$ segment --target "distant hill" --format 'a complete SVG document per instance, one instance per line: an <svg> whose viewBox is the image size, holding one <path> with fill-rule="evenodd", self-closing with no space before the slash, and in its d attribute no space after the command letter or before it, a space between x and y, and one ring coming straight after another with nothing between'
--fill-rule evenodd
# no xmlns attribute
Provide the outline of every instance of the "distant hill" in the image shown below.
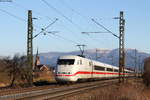
<svg viewBox="0 0 150 100"><path fill-rule="evenodd" d="M99 61L110 64L117 66L118 66L119 53L119 49L112 49L114 50L106 49L100 49L99 47L98 51L98 55L99 57L98 61ZM39 54L40 58L42 64L47 64L52 66L56 66L57 59L59 56L68 55L79 55L80 53L80 51L73 51L71 52L55 52L41 53ZM126 54L126 66L128 67L132 67L132 69L135 65L135 49L127 49L125 50ZM150 56L150 54L142 52L137 50L137 65L140 65L138 64L142 65L144 63L142 63L144 59ZM96 60L96 49L88 49L90 50L85 50L85 53L86 57L91 59Z"/></svg>

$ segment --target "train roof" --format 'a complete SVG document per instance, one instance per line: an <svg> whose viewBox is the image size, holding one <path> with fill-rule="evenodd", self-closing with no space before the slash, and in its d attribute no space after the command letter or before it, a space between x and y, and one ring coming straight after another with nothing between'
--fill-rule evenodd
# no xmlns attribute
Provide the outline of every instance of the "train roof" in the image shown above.
<svg viewBox="0 0 150 100"><path fill-rule="evenodd" d="M95 66L96 65L101 65L106 67L109 68L119 69L119 67L108 64L104 63L94 60L83 57L74 55L63 55L65 56L60 56L59 59L85 59L93 62ZM125 69L125 71L129 71L131 70Z"/></svg>
<svg viewBox="0 0 150 100"><path fill-rule="evenodd" d="M60 56L59 59L73 59L80 58L84 58L79 56L73 55L63 55L65 56Z"/></svg>
<svg viewBox="0 0 150 100"><path fill-rule="evenodd" d="M64 56L60 56L59 59L76 59L80 58L81 59L85 59L91 61L93 61L94 64L104 65L104 66L112 68L113 67L117 69L118 67L104 63L90 59L79 56L73 55L66 55Z"/></svg>

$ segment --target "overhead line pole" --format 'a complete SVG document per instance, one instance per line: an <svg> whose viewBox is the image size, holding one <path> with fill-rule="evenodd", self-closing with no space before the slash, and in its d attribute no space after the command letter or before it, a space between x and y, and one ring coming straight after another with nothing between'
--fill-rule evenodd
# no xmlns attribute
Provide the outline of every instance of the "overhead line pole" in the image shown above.
<svg viewBox="0 0 150 100"><path fill-rule="evenodd" d="M101 59L99 58L103 57L102 53L99 57L98 55L98 51L101 51L97 49L96 50L96 60Z"/></svg>
<svg viewBox="0 0 150 100"><path fill-rule="evenodd" d="M125 57L124 42L124 33L125 21L123 13L123 11L120 11L119 24L119 34L120 32L119 39L119 82L120 84L123 80L124 83L124 75L125 61Z"/></svg>
<svg viewBox="0 0 150 100"><path fill-rule="evenodd" d="M32 41L33 35L33 30L32 15L32 11L30 10L28 10L28 28L27 43L27 55L28 69L28 76L29 74L28 84L31 86L33 83L33 75L32 77L33 71L32 73L33 67L33 45Z"/></svg>
<svg viewBox="0 0 150 100"><path fill-rule="evenodd" d="M107 57L111 59L111 64L114 65L114 56L113 55L109 55L111 56Z"/></svg>
<svg viewBox="0 0 150 100"><path fill-rule="evenodd" d="M139 55L138 58L138 68L139 66L138 71L138 76L140 76L141 72L141 55Z"/></svg>
<svg viewBox="0 0 150 100"><path fill-rule="evenodd" d="M98 49L96 49L96 60L98 60Z"/></svg>
<svg viewBox="0 0 150 100"><path fill-rule="evenodd" d="M104 26L93 19L91 20L99 26L106 30L105 34L106 33L111 33L111 34L119 39L119 83L124 82L124 76L125 62L125 57L124 42L124 35L125 25L125 21L123 11L120 11L120 16L118 17L113 18L115 19L119 19L119 36L118 36ZM101 32L82 32L83 34L96 33L103 33Z"/></svg>
<svg viewBox="0 0 150 100"><path fill-rule="evenodd" d="M44 28L41 29L41 32L40 32L33 37L33 24L32 20L37 18L32 18L32 11L30 10L28 10L28 28L27 43L27 57L28 69L27 67L28 71L28 83L31 87L33 84L33 65L34 67L33 62L33 39L37 37L37 36L45 31L46 31L47 27L48 28L55 23L58 19L56 18L54 21Z"/></svg>
<svg viewBox="0 0 150 100"><path fill-rule="evenodd" d="M135 53L134 57L135 56L134 58L135 66L134 68L135 72L135 78L137 74L137 68L138 70L137 65L137 50L135 49L134 53Z"/></svg>

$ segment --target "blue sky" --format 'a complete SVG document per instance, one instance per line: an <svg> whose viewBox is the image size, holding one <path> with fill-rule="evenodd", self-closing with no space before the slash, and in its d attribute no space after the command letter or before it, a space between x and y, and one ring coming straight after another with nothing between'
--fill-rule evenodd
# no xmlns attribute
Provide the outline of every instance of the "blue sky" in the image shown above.
<svg viewBox="0 0 150 100"><path fill-rule="evenodd" d="M135 48L140 50L144 52L150 53L150 46L148 46L150 34L150 28L149 30L150 22L149 20L150 16L149 9L150 11L150 5L149 7L150 1L148 0L44 0L57 9L60 13L57 12L53 9L49 7L41 0L12 0L12 2L0 2L0 30L1 28L0 35L0 55L5 56L14 55L15 53L26 54L27 28L27 10L31 8L34 17L39 19L33 21L34 25L34 35L40 32L40 28L43 28L52 22L56 18L60 19L49 28L48 27L47 31L59 31L58 35L65 38L65 40L59 37L51 35L50 34L45 36L42 34L33 40L34 42L34 54L38 46L40 52L46 52L57 51L64 52L78 50L75 43L71 42L72 41L82 44L87 45L86 49L97 48L106 48L111 49L118 48L118 39L114 37L109 33L105 33L85 35L80 33L85 31L87 32L106 31L90 20L93 18L118 35L118 21L111 18L118 16L120 11L124 11L126 21L125 34L125 48ZM72 24L62 16L62 14L66 16L74 23ZM6 11L16 16L16 18L2 11Z"/></svg>

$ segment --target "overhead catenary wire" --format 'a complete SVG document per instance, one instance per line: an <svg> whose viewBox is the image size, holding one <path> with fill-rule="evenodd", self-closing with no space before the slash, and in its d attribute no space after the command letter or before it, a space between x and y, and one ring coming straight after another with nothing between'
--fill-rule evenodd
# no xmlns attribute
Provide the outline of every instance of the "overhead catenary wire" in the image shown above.
<svg viewBox="0 0 150 100"><path fill-rule="evenodd" d="M70 11L72 11L82 17L83 17L84 21L86 19L90 21L91 21L91 18L87 16L86 16L74 9L70 6L63 0L57 0L59 1L63 4L68 8L72 10ZM102 25L101 24L102 28L103 28L108 31L106 32L92 32L93 33L108 33L109 32L114 33L112 32ZM91 33L91 32L90 32L90 33Z"/></svg>
<svg viewBox="0 0 150 100"><path fill-rule="evenodd" d="M28 10L28 8L19 4L15 2L11 3L14 4L15 8L17 6L18 7L25 10ZM45 16L42 14L34 10L34 14L35 13L41 16L42 18L42 16L51 20L52 22L52 19L50 17L46 16ZM72 31L71 30L67 28L72 34L74 32ZM43 32L39 32L39 34L37 34L33 37L35 37L41 33ZM62 26L66 28L66 26L62 24ZM40 28L42 27L37 26L36 27ZM34 26L35 26L35 25L34 24Z"/></svg>
<svg viewBox="0 0 150 100"><path fill-rule="evenodd" d="M82 17L84 18L82 19L86 19L89 20L90 18L80 13L71 7L63 0L57 0L59 1L63 4L68 8L72 10L70 11L72 11ZM118 36L111 31L103 25L97 22L93 19L91 20L100 26L100 27L107 31L108 32L89 32L90 33L110 33L114 36L118 38L120 37ZM89 36L88 32L86 32L87 35ZM84 33L83 31L82 33ZM93 39L92 38L92 40L93 40Z"/></svg>
<svg viewBox="0 0 150 100"><path fill-rule="evenodd" d="M50 3L45 0L40 0L45 4L49 7L49 8L53 10L58 14L60 15L73 25L75 26L77 30L81 31L82 28L75 23L68 17L56 8L50 4ZM86 41L88 41L86 39L82 38L83 39L79 39L85 42Z"/></svg>
<svg viewBox="0 0 150 100"><path fill-rule="evenodd" d="M11 3L13 6L23 9L26 11L28 11L29 8L26 7L17 3L15 1ZM40 17L44 17L51 20L52 22L52 19L48 16L44 15L41 13L37 11L33 10L35 14L39 15Z"/></svg>
<svg viewBox="0 0 150 100"><path fill-rule="evenodd" d="M5 13L14 18L23 22L28 22L26 20L11 13L5 10L1 9L0 10L1 11ZM36 37L45 31L47 30L45 29L47 29L52 25L59 19L57 17L55 20L44 28L39 27L41 28L39 29L42 29L40 32L33 37L34 39ZM67 41L68 41L75 44L80 44L74 41L63 37L55 34L56 35L52 34L55 36ZM37 25L36 27L38 27Z"/></svg>
<svg viewBox="0 0 150 100"><path fill-rule="evenodd" d="M82 28L75 23L68 17L66 16L60 11L49 3L45 0L41 0L42 2L46 4L49 8L53 9L53 10L63 17L69 22L75 26L78 30L82 30L80 29Z"/></svg>
<svg viewBox="0 0 150 100"><path fill-rule="evenodd" d="M12 5L21 9L24 9L25 11L29 9L29 8L26 7L19 4L15 2L14 2L10 4L14 4ZM54 21L48 16L46 16L39 12L34 10L34 14L35 13L41 16L42 17L44 17L52 21ZM60 25L62 26L67 30L69 31L67 32L71 32L74 36L75 34L71 29L67 27L63 24ZM41 27L35 25L33 26L37 26L36 27L41 29ZM62 20L58 21L60 22ZM61 22L61 23L62 23L63 22Z"/></svg>
<svg viewBox="0 0 150 100"><path fill-rule="evenodd" d="M13 14L8 12L9 11L6 11L1 9L2 12L6 13L11 16L17 19L22 21L27 22L26 20ZM37 26L37 25L33 25L39 28L42 28ZM75 10L74 9L74 11L75 11Z"/></svg>
<svg viewBox="0 0 150 100"><path fill-rule="evenodd" d="M52 25L58 20L57 17L54 21L44 28L42 28L40 32L33 37L34 38L41 34L42 33Z"/></svg>
<svg viewBox="0 0 150 100"><path fill-rule="evenodd" d="M110 33L114 36L118 38L120 37L118 36L111 31L107 28L93 19L91 19L92 21L104 29L109 33Z"/></svg>
<svg viewBox="0 0 150 100"><path fill-rule="evenodd" d="M5 14L6 13L11 16L19 20L21 20L25 22L26 22L28 21L20 17L14 15L10 13L10 15L8 11L8 14L6 10ZM64 39L65 40L70 42L76 44L80 44L76 42L69 39ZM85 16L82 16L81 13L79 13L75 10L72 10L77 13L78 13L78 15L81 15L84 19ZM53 35L55 36L63 39L63 38L65 37ZM71 22L73 21L71 20L70 20ZM46 0L44 0L44 1L45 1ZM67 17L67 16L66 15L66 17ZM88 17L86 17L86 18L87 18ZM70 18L69 17L69 19L70 19ZM36 26L36 25L35 24L35 26ZM40 28L41 30L41 27ZM94 39L93 38L93 40L94 40ZM73 42L71 42L71 41L72 41Z"/></svg>
<svg viewBox="0 0 150 100"><path fill-rule="evenodd" d="M16 19L24 22L28 22L26 20L11 13L5 10L1 9L0 10L2 12L3 12ZM58 19L56 17L55 21L54 21L44 28L41 28L42 30L32 38L35 38L36 37L48 28L55 23ZM37 25L36 27L38 27Z"/></svg>
<svg viewBox="0 0 150 100"><path fill-rule="evenodd" d="M82 17L84 18L82 19L88 19L89 21L89 17L86 16L82 14L76 10L74 9L70 6L63 0L57 0L59 1L69 9L72 9L70 10Z"/></svg>
<svg viewBox="0 0 150 100"><path fill-rule="evenodd" d="M20 21L28 22L26 20L17 16L12 14L6 11L5 10L5 14L7 12L8 14L9 15L16 18L17 19L22 20ZM56 36L63 39L73 43L76 44L80 44L76 42L69 39L65 38L61 36L55 35ZM36 25L33 25L36 27L40 28L42 28ZM27 10L27 8L23 7L23 9ZM33 38L37 37L39 34L37 36L36 34ZM42 31L38 33L40 33L40 34L44 31ZM17 5L18 5L18 4L17 3ZM20 5L20 7L21 7L21 6ZM70 19L70 21L71 21L71 20ZM72 32L72 31L71 30L71 32Z"/></svg>
<svg viewBox="0 0 150 100"><path fill-rule="evenodd" d="M11 13L5 10L1 9L0 10L1 11L16 19L24 22L28 22L26 20ZM45 29L47 29L57 21L58 20L57 17L54 21L44 28L42 28L42 30L37 34L32 38L35 38L36 37L45 31L47 30ZM80 43L78 43L72 40L68 39L56 34L51 34L54 36L60 38L64 40L72 43L76 45Z"/></svg>
<svg viewBox="0 0 150 100"><path fill-rule="evenodd" d="M67 6L65 7L71 10L71 11L82 17L83 17L84 21L86 18L87 20L91 20L91 18L89 16L85 15L73 8L64 0L58 0L59 2L65 6ZM106 18L99 18L103 20L106 19ZM113 18L107 18L108 19L106 20L111 19Z"/></svg>
<svg viewBox="0 0 150 100"><path fill-rule="evenodd" d="M80 43L77 42L72 40L59 35L57 35L57 34L46 31L45 32L50 34L51 35L55 36L64 40L72 43L76 45Z"/></svg>
<svg viewBox="0 0 150 100"><path fill-rule="evenodd" d="M83 19L84 20L90 24L90 28L91 26L91 24L87 21L91 21L91 18L90 17L83 14L73 8L69 5L68 6L68 2L67 4L64 0L57 0L60 1L62 5L64 5L73 12L82 17Z"/></svg>
<svg viewBox="0 0 150 100"><path fill-rule="evenodd" d="M0 11L6 13L8 15L13 17L14 18L24 22L26 22L28 21L24 19L11 13L5 10L1 9L0 10Z"/></svg>
<svg viewBox="0 0 150 100"><path fill-rule="evenodd" d="M56 34L52 34L54 35L67 41L75 44L79 44L79 43L72 40L68 39Z"/></svg>
<svg viewBox="0 0 150 100"><path fill-rule="evenodd" d="M23 22L26 22L27 24L27 20L24 19L9 12L5 10L1 9L0 10L1 12L5 13L10 16L14 18ZM41 28L41 27L37 25L33 25L36 26L34 27Z"/></svg>
<svg viewBox="0 0 150 100"><path fill-rule="evenodd" d="M16 6L22 9L27 10L28 10L28 8L19 4L15 2L13 2L14 6ZM39 16L39 14L44 17L50 19L52 22L52 19L50 17L46 16L45 16L42 14L34 10L34 13L38 14ZM37 37L38 35L42 33L43 32L39 32L39 34L36 34L33 38ZM74 32L67 28L70 32L76 34ZM63 27L66 28L66 26L62 24ZM72 21L68 18L68 19L70 22ZM76 25L75 24L75 23L72 22L72 24ZM63 17L67 17L66 18L68 17L64 15ZM39 28L42 28L38 26L36 26ZM78 27L79 30L79 26L75 26ZM34 26L35 26L35 25L34 24ZM82 40L83 40L83 39L82 38Z"/></svg>
<svg viewBox="0 0 150 100"><path fill-rule="evenodd" d="M11 3L12 5L21 9L25 9L23 10L28 11L30 9L26 7L22 5L21 5L14 1L15 2ZM43 15L43 14L39 12L34 10L34 13L41 17L45 17L47 19L51 21L53 21L49 16ZM39 29L41 29L41 26L40 26L33 24L34 26L35 27ZM39 19L38 17L37 19ZM32 9L32 11L33 11L33 10ZM57 19L57 18L56 17L56 19ZM26 20L26 22L27 22L27 21Z"/></svg>
<svg viewBox="0 0 150 100"><path fill-rule="evenodd" d="M66 8L70 9L73 12L82 17L85 21L91 21L91 18L89 16L85 16L84 14L81 13L70 6L70 5L63 0L58 0L59 2L61 2L62 5L66 6ZM85 32L89 36L90 39L92 39L92 41L94 41L97 44L97 43L100 43L96 41L95 39L92 38L87 32ZM89 33L110 33L108 31L107 32L89 32ZM82 32L84 34L84 32ZM90 23L89 23L90 24ZM90 25L91 26L91 25Z"/></svg>

